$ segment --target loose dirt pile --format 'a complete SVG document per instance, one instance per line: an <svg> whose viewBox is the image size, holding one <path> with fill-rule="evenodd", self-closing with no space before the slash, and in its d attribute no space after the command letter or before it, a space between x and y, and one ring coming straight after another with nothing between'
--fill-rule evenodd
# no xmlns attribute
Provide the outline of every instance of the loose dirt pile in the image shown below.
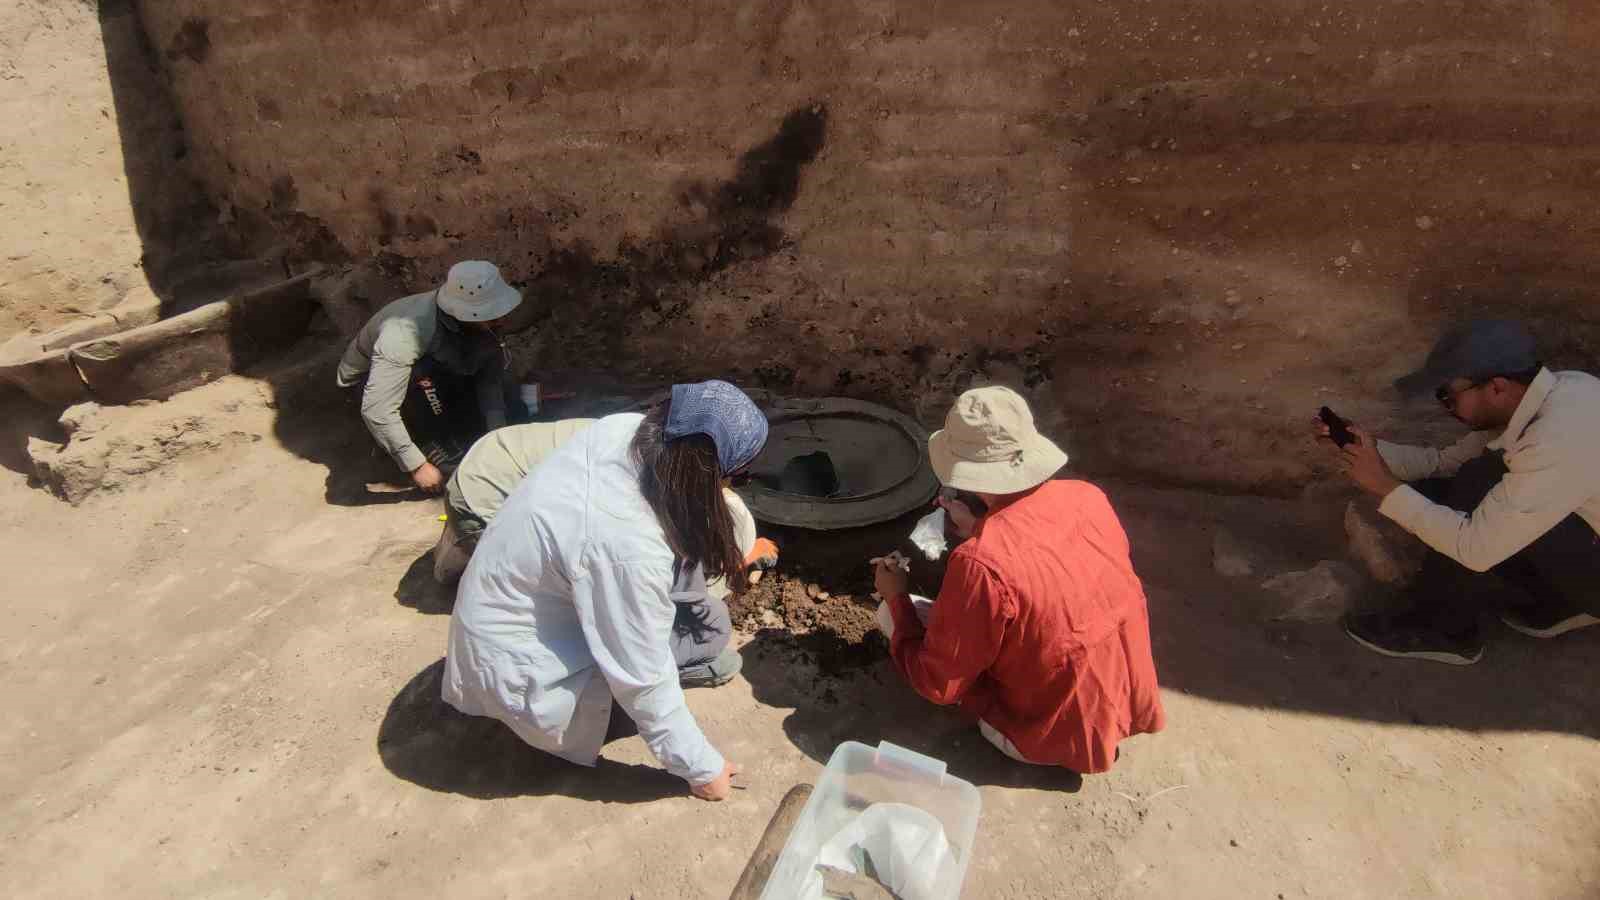
<svg viewBox="0 0 1600 900"><path fill-rule="evenodd" d="M729 609L738 630L751 633L772 630L786 630L795 645L823 672L834 673L871 664L887 656L888 646L875 621L875 601L866 593L837 595L801 578L771 573L743 596L729 598Z"/></svg>

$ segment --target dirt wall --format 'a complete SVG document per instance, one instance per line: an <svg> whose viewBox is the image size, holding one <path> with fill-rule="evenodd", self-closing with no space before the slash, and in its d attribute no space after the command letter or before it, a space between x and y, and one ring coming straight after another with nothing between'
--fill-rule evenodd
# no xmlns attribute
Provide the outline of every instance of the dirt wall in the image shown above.
<svg viewBox="0 0 1600 900"><path fill-rule="evenodd" d="M1276 493L1299 489L1313 464L1300 422L1323 401L1379 426L1402 418L1380 390L1419 356L1440 320L1473 312L1514 312L1533 321L1559 364L1591 363L1600 326L1594 288L1600 203L1600 6L1575 0L1284 2L828 2L526 3L142 0L143 23L172 80L194 168L226 219L294 241L300 258L372 260L393 290L428 284L458 257L493 258L530 290L535 322L515 340L525 370L603 366L637 378L721 375L772 389L883 398L937 422L953 391L986 377L1023 387L1085 469Z"/></svg>

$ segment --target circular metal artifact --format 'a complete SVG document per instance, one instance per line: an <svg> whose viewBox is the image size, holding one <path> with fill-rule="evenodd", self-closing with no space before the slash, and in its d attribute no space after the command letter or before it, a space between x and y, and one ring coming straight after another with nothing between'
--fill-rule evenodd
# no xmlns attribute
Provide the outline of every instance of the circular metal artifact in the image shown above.
<svg viewBox="0 0 1600 900"><path fill-rule="evenodd" d="M912 418L878 404L843 398L773 400L763 405L769 422L769 437L763 450L751 466L751 480L738 489L756 519L777 524L821 530L849 529L894 519L931 501L939 486L927 459L927 432Z"/></svg>

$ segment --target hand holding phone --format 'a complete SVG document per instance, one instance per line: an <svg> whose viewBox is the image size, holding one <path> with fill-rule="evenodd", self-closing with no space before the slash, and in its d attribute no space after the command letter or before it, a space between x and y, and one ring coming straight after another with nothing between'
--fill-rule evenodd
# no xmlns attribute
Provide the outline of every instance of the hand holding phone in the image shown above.
<svg viewBox="0 0 1600 900"><path fill-rule="evenodd" d="M1319 409L1318 417L1327 428L1328 437L1340 448L1352 443L1360 443L1359 438L1349 429L1349 423L1326 406Z"/></svg>

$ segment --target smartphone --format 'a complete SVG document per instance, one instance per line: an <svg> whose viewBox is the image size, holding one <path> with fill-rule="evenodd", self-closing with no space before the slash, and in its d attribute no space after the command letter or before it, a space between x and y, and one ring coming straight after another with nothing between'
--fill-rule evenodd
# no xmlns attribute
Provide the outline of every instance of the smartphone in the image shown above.
<svg viewBox="0 0 1600 900"><path fill-rule="evenodd" d="M1348 422L1335 413L1328 406L1323 406L1319 411L1318 417L1328 426L1330 439L1340 448L1352 443L1359 443L1357 436L1349 430Z"/></svg>

